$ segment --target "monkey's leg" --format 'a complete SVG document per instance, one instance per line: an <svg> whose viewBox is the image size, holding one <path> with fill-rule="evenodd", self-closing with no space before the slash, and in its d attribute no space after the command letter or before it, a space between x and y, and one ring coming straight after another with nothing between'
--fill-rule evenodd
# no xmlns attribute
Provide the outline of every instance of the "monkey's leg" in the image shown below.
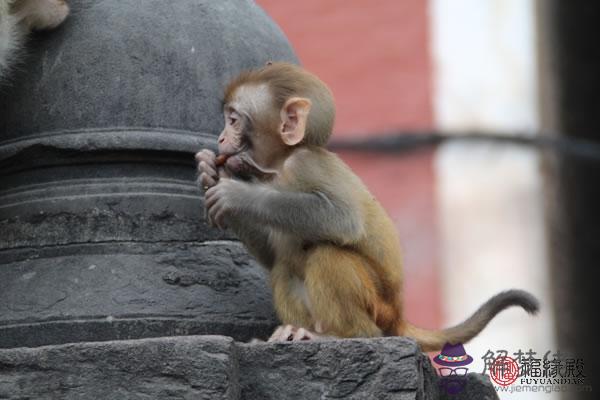
<svg viewBox="0 0 600 400"><path fill-rule="evenodd" d="M311 329L314 323L307 305L308 297L303 283L299 278L292 274L287 265L280 264L276 264L271 271L271 280L273 295L274 306L281 322L285 325L279 326L268 341L288 340L293 340L294 335L299 338L304 335L304 331L298 332L298 327L303 327L307 329Z"/></svg>
<svg viewBox="0 0 600 400"><path fill-rule="evenodd" d="M321 326L324 334L340 337L373 337L382 335L381 329L376 325L374 311L377 305L378 298L375 286L369 271L367 260L355 253L345 249L327 245L320 245L315 247L308 256L305 272L305 283L309 300L311 312L317 326Z"/></svg>

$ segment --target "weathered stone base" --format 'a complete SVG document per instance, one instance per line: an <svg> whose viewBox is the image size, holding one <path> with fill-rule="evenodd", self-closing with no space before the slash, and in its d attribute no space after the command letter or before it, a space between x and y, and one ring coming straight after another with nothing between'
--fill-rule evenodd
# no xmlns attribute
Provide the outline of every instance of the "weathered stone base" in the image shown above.
<svg viewBox="0 0 600 400"><path fill-rule="evenodd" d="M252 399L316 399L333 398L356 399L436 399L440 396L435 373L428 359L411 340L403 338L358 339L315 342L244 344L223 336L184 336L164 338L55 345L36 348L21 348L0 350L0 399ZM497 399L489 381L483 377L472 373L465 393L452 399Z"/></svg>

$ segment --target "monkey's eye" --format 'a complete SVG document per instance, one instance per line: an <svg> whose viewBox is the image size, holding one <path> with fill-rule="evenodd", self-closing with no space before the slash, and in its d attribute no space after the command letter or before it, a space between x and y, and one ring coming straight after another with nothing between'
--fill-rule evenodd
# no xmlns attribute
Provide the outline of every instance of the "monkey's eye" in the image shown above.
<svg viewBox="0 0 600 400"><path fill-rule="evenodd" d="M241 117L237 112L232 110L231 112L226 113L226 123L234 127L234 128L238 128L241 122Z"/></svg>

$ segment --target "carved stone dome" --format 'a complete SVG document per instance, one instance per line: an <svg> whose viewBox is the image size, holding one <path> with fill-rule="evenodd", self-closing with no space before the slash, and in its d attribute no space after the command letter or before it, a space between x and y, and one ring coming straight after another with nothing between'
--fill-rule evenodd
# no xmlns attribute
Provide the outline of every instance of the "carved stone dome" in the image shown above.
<svg viewBox="0 0 600 400"><path fill-rule="evenodd" d="M24 62L11 78L11 84L0 88L0 347L29 346L76 341L103 340L190 334L226 334L240 340L267 334L276 322L264 273L231 234L210 228L205 224L201 194L196 188L193 154L203 147L215 147L216 138L222 127L221 105L224 84L241 70L262 65L269 60L297 61L282 32L257 5L247 0L109 0L103 1L71 0L71 16L55 31L31 37Z"/></svg>

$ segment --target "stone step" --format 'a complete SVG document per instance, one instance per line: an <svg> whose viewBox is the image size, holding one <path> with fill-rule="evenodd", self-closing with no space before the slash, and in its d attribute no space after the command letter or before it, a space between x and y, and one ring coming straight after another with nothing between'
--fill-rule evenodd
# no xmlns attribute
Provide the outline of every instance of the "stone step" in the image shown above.
<svg viewBox="0 0 600 400"><path fill-rule="evenodd" d="M162 338L66 344L32 348L0 349L0 399L253 399L427 399L437 399L441 396L435 372L427 356L421 353L414 341L399 337L288 343L241 343L224 336L180 336ZM447 397L454 399L497 399L493 388L486 378L477 374L470 374L467 390L459 396Z"/></svg>

